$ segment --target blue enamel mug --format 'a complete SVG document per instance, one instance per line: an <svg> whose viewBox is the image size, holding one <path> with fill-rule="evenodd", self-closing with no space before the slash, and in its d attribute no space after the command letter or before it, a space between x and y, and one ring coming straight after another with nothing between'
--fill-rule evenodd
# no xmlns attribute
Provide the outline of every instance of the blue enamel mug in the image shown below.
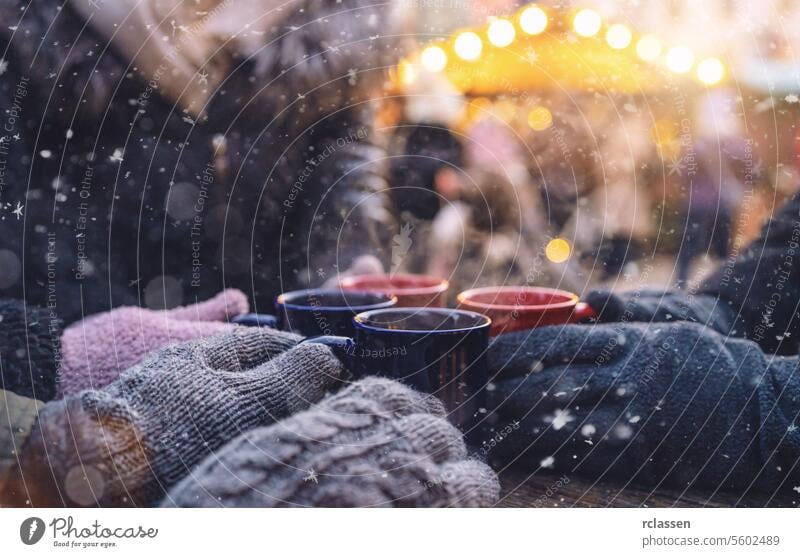
<svg viewBox="0 0 800 557"><path fill-rule="evenodd" d="M393 307L397 302L397 298L390 295L373 292L347 291L336 289L310 289L289 292L281 294L276 298L275 306L276 314L261 314L253 313L241 315L232 319L233 323L246 326L265 326L295 333L308 337L313 337L326 335L351 336L355 333L353 320L354 316L362 312Z"/></svg>
<svg viewBox="0 0 800 557"><path fill-rule="evenodd" d="M354 379L370 375L384 376L401 381L420 391L434 395L443 402L451 422L465 430L473 428L481 418L485 403L485 388L488 382L488 370L486 361L491 319L481 314L462 310L430 308L387 308L358 313L353 320L355 332L352 336L325 336L307 340L329 345Z"/></svg>

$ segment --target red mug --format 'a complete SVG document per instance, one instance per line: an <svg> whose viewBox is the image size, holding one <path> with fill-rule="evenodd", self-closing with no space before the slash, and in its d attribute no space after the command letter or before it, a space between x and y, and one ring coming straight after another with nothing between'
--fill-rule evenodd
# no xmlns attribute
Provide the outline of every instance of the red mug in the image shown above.
<svg viewBox="0 0 800 557"><path fill-rule="evenodd" d="M354 290L380 293L396 297L398 301L396 307L445 307L445 295L450 283L445 279L425 275L407 274L370 274L366 275L356 275L340 279L340 287L345 290Z"/></svg>
<svg viewBox="0 0 800 557"><path fill-rule="evenodd" d="M571 292L541 287L490 287L473 289L462 292L457 297L459 308L481 313L491 318L492 324L490 335L495 336L499 334L549 325L575 323L597 316L596 312L587 304L579 301L579 297Z"/></svg>

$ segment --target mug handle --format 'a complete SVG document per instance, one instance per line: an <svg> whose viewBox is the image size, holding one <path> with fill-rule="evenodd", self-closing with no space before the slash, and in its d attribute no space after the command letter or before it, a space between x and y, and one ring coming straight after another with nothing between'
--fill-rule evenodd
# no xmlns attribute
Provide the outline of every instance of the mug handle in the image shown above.
<svg viewBox="0 0 800 557"><path fill-rule="evenodd" d="M261 327L278 328L278 321L277 316L269 314L248 313L239 315L233 318L231 322L235 324L250 327Z"/></svg>
<svg viewBox="0 0 800 557"><path fill-rule="evenodd" d="M583 322L589 319L595 318L599 317L598 316L597 312L588 304L584 302L580 302L576 304L574 309L569 322L572 323L576 323Z"/></svg>
<svg viewBox="0 0 800 557"><path fill-rule="evenodd" d="M310 337L303 340L299 344L308 343L312 343L321 344L329 347L337 358L342 364L349 375L348 380L354 380L360 378L358 372L359 366L356 365L357 357L355 341L349 337L329 335L322 335L324 336Z"/></svg>

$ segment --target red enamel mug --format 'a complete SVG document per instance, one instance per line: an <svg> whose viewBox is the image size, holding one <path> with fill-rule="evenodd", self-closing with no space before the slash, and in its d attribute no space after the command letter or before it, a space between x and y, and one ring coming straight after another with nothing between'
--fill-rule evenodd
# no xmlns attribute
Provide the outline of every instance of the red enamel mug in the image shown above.
<svg viewBox="0 0 800 557"><path fill-rule="evenodd" d="M343 290L375 292L397 297L397 307L445 307L445 295L450 283L445 279L425 275L397 273L399 274L379 274L355 275L341 279L340 286Z"/></svg>
<svg viewBox="0 0 800 557"><path fill-rule="evenodd" d="M582 322L598 315L588 304L580 301L577 295L567 291L540 287L509 286L507 287L491 287L471 289L460 293L457 298L459 308L481 313L491 318L492 324L490 335L495 336L499 334L544 326Z"/></svg>

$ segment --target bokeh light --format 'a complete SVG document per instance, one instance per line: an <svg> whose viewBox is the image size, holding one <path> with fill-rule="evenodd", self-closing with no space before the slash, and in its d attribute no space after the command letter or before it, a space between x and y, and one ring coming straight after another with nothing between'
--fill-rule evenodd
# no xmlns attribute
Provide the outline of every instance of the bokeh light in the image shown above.
<svg viewBox="0 0 800 557"><path fill-rule="evenodd" d="M527 120L529 127L535 131L542 131L548 129L552 124L552 113L545 107L539 106L534 108L529 112Z"/></svg>
<svg viewBox="0 0 800 557"><path fill-rule="evenodd" d="M642 60L651 62L657 59L662 54L662 45L658 38L652 35L644 35L638 42L636 48L637 54Z"/></svg>
<svg viewBox="0 0 800 557"><path fill-rule="evenodd" d="M673 47L667 52L666 59L667 66L673 73L682 74L688 72L692 67L694 63L694 55L690 49L686 47Z"/></svg>
<svg viewBox="0 0 800 557"><path fill-rule="evenodd" d="M530 5L521 12L519 22L522 29L526 34L533 35L538 35L546 30L548 23L548 18L546 12L536 5Z"/></svg>
<svg viewBox="0 0 800 557"><path fill-rule="evenodd" d="M628 27L622 24L615 24L609 28L606 34L606 40L609 45L610 46L615 49L622 49L626 48L631 44L632 38L632 32Z"/></svg>
<svg viewBox="0 0 800 557"><path fill-rule="evenodd" d="M422 50L420 59L423 67L426 71L434 73L441 72L447 66L447 56L444 50L440 46L429 46Z"/></svg>
<svg viewBox="0 0 800 557"><path fill-rule="evenodd" d="M569 259L571 252L571 246L569 242L562 238L555 238L550 240L546 246L545 251L546 257L551 261L557 263L562 263Z"/></svg>
<svg viewBox="0 0 800 557"><path fill-rule="evenodd" d="M456 38L454 44L454 48L457 55L464 60L470 61L477 60L481 54L483 46L480 38L475 32L467 31L459 34Z"/></svg>
<svg viewBox="0 0 800 557"><path fill-rule="evenodd" d="M598 13L590 9L581 9L575 16L573 20L573 27L576 33L585 37L590 37L595 35L599 32L602 25L602 18Z"/></svg>
<svg viewBox="0 0 800 557"><path fill-rule="evenodd" d="M704 85L714 85L719 83L723 78L725 74L725 68L722 62L719 59L711 57L703 60L697 67L697 77Z"/></svg>
<svg viewBox="0 0 800 557"><path fill-rule="evenodd" d="M414 84L417 74L417 69L412 62L405 60L401 60L397 67L395 78L396 81L403 85L408 86Z"/></svg>
<svg viewBox="0 0 800 557"><path fill-rule="evenodd" d="M516 32L515 28L512 22L506 19L497 18L493 20L489 25L487 33L490 43L497 47L505 47L511 44L515 38Z"/></svg>

